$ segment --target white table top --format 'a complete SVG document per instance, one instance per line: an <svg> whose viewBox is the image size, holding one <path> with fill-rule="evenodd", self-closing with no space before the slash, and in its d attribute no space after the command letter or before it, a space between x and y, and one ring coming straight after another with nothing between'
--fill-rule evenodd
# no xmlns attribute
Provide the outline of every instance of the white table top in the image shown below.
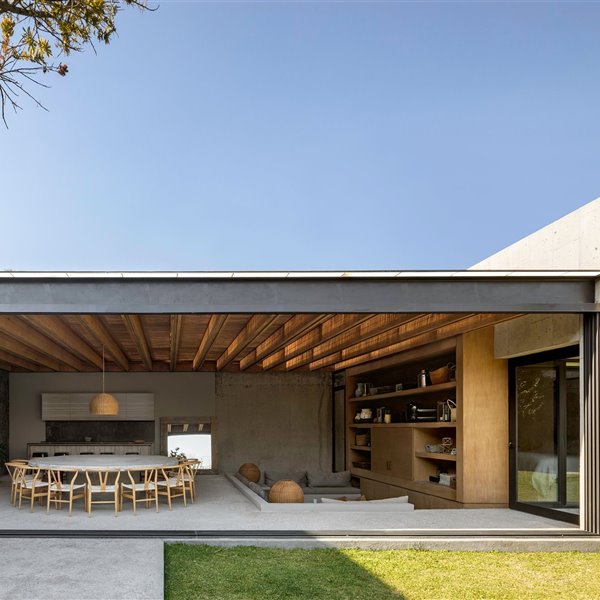
<svg viewBox="0 0 600 600"><path fill-rule="evenodd" d="M67 456L45 457L37 457L30 459L29 464L35 467L60 469L61 468L68 468L84 470L87 469L97 469L106 468L124 470L163 467L170 467L178 464L178 458L156 455L65 455Z"/></svg>

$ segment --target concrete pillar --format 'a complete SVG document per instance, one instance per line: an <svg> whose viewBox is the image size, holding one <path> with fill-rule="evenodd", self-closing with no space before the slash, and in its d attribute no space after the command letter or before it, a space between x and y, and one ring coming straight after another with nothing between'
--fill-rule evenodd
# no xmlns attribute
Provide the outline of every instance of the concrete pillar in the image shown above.
<svg viewBox="0 0 600 600"><path fill-rule="evenodd" d="M0 370L0 473L5 473L4 464L5 460L8 460L9 434L9 376L8 372Z"/></svg>

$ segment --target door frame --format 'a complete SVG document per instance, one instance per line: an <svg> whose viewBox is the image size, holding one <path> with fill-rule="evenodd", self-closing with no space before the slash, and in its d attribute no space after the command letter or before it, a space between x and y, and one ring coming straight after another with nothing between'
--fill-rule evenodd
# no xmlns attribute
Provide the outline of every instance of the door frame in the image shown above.
<svg viewBox="0 0 600 600"><path fill-rule="evenodd" d="M566 347L520 356L509 360L509 508L540 516L575 524L580 524L580 514L568 513L555 509L517 501L517 452L516 391L515 387L516 381L516 367L552 360L571 358L575 356L579 357L580 363L580 383L582 378L581 362L582 358L579 345L571 345ZM559 465L566 460L566 450L563 436L559 435L557 442L557 460ZM559 429L564 421L566 414L564 409L559 402L557 416ZM561 494L560 487L563 478L559 467L559 499ZM581 415L582 405L581 392L579 400ZM582 436L581 427L579 433L581 444ZM580 478L583 476L580 462Z"/></svg>

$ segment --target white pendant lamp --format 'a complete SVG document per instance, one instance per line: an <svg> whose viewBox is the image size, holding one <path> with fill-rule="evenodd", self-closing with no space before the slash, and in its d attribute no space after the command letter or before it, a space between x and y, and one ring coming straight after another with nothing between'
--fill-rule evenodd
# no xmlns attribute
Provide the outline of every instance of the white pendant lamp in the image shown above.
<svg viewBox="0 0 600 600"><path fill-rule="evenodd" d="M101 416L116 416L119 412L119 404L117 399L112 395L105 392L105 362L104 347L103 345L102 364L102 393L98 394L91 399L89 407L90 414Z"/></svg>

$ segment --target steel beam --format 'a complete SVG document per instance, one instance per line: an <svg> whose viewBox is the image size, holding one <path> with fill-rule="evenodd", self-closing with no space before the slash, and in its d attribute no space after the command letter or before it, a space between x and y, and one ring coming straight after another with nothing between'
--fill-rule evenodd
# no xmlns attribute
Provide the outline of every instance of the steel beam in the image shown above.
<svg viewBox="0 0 600 600"><path fill-rule="evenodd" d="M270 278L211 279L207 277L192 279L102 277L76 280L66 278L0 279L0 314L39 314L48 313L95 314L288 313L468 313L579 313L600 312L600 306L595 298L595 282L593 277L564 277L546 274L533 277L465 277L420 276L387 278L330 278L324 277L300 279Z"/></svg>

